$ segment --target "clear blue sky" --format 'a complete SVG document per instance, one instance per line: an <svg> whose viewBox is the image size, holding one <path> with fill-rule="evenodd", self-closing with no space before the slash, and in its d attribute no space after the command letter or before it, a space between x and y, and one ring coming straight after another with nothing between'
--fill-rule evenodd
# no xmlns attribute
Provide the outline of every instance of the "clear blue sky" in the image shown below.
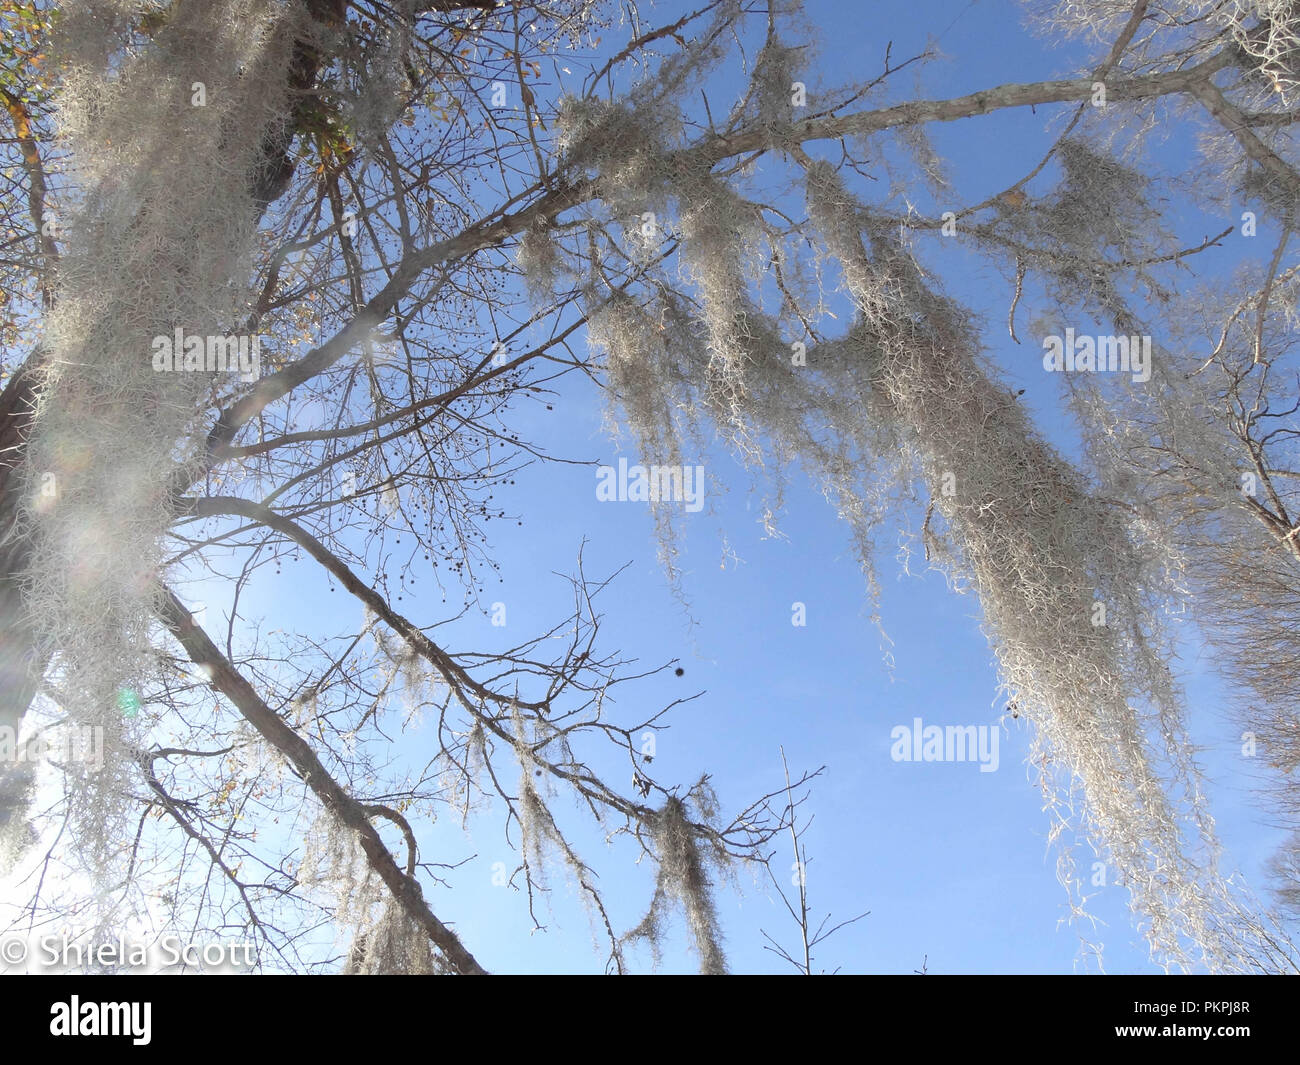
<svg viewBox="0 0 1300 1065"><path fill-rule="evenodd" d="M674 698L703 690L656 740L658 779L685 785L709 771L728 813L781 783L781 744L794 771L827 766L806 808L816 819L807 836L812 907L841 919L871 911L821 949L820 964L853 972L909 973L923 962L936 973L1064 973L1076 970L1078 934L1062 921L1066 902L1046 840L1049 822L1023 765L1027 737L1014 729L1001 737L999 771L981 774L975 764L895 763L889 756L891 728L920 716L927 724L994 724L1001 713L991 652L978 628L978 602L950 594L939 576L898 577L888 536L881 554L884 625L892 638L895 670L888 674L846 528L812 485L797 480L781 523L788 540L764 540L746 476L722 451L698 457L710 474L708 508L684 523L684 585L697 626L691 628L658 567L650 513L641 503L597 503L591 468L540 464L522 474L502 507L524 516L524 526L493 523L503 582L482 598L507 604L509 624L503 633L476 616L444 631L446 643L463 649L530 637L558 620L568 608L567 586L552 572L570 572L583 539L587 573L597 577L632 563L606 598L605 649L621 648L650 666L679 657L685 670L621 690L628 717L651 712ZM896 59L920 50L933 33L949 58L926 67L920 82L926 96L953 95L1008 81L1065 76L1076 69L1079 53L1032 37L1021 26L1022 8L1002 0L808 0L807 13L823 39L814 81L833 84L873 75L889 39ZM431 889L434 910L454 924L483 963L494 972L588 972L599 967L580 902L557 873L545 934L531 935L523 898L491 884L493 862L516 863L501 841L499 816L484 820L472 843L451 823L423 833L425 860L475 859L451 877L452 891ZM1280 838L1253 801L1234 730L1221 708L1219 689L1193 644L1181 664L1228 864L1262 883L1261 866ZM1046 144L1049 108L973 120L933 131L936 146L955 161L956 186L967 204L1005 187L1030 168ZM1058 444L1068 449L1054 379L1040 371L1041 350L1031 338L1019 349L1005 337L1007 286L994 272L955 266L946 273L952 294L988 317L988 350ZM620 454L601 432L602 398L575 375L549 413L535 406L517 411L520 435L564 457L613 463ZM736 972L781 971L783 964L762 949L760 927L793 945L793 927L764 884L741 880L739 891L719 886L729 959ZM649 898L650 878L623 841L604 857L601 833L581 829L574 836L581 854L605 873L603 887L622 928L634 925ZM1110 886L1093 900L1109 972L1153 971L1128 916L1126 893ZM291 571L302 611L338 610L342 597L301 569ZM679 923L664 971L693 970ZM409 606L406 613L425 625L441 615L438 602ZM806 603L807 626L791 626L791 603ZM743 563L722 566L724 536ZM1206 231L1217 232L1231 220L1212 220ZM662 22L679 5L661 4ZM557 812L578 814L563 798Z"/></svg>

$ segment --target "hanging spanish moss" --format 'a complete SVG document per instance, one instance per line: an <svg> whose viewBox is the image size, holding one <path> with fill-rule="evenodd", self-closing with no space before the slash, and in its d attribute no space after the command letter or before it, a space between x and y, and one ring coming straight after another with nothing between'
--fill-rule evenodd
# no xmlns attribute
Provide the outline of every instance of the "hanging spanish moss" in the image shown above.
<svg viewBox="0 0 1300 1065"><path fill-rule="evenodd" d="M723 434L750 467L778 471L795 455L815 475L852 530L874 595L876 533L919 486L930 497L923 536L930 560L948 574L954 589L977 593L1005 692L1033 728L1031 771L1041 787L1074 917L1087 920L1075 853L1085 845L1109 866L1111 882L1126 884L1138 923L1161 963L1233 971L1259 968L1261 926L1244 896L1218 872L1214 827L1206 811L1160 618L1178 593L1175 558L1149 518L1107 501L1036 432L1014 396L985 364L970 314L936 291L899 238L897 223L875 219L846 189L832 164L802 159L809 220L827 258L811 289L797 294L809 307L824 307L834 276L858 315L840 338L808 348L804 364L791 359L789 302L770 314L744 264L785 261L754 205L710 174L670 120L653 126L584 102L565 111L575 165L599 175L602 198L616 218L652 210L679 242L683 288L641 258L613 246L598 248L587 291L592 346L601 350L621 422L649 454L671 456L706 422ZM1078 142L1062 147L1065 185L1041 235L1057 246L1118 247L1149 212L1132 194L1099 211L1086 198L1101 185L1124 183L1124 168ZM1083 295L1108 311L1123 307L1103 278L1084 278ZM664 846L678 855L676 879L692 860L663 812ZM786 61L775 52L758 63L757 76L769 83ZM620 262L633 283L613 284L607 272ZM784 112L773 104L759 110L777 128ZM708 918L700 918L702 954L708 958ZM759 100L773 96L769 84L750 89Z"/></svg>
<svg viewBox="0 0 1300 1065"><path fill-rule="evenodd" d="M1158 957L1183 960L1191 942L1214 968L1237 968L1248 956L1217 923L1228 889L1218 879L1213 828L1205 812L1162 636L1152 621L1160 557L1144 558L1140 530L1127 528L1118 511L1093 498L1082 478L1037 436L1009 391L992 381L975 360L976 342L962 323L959 309L927 291L915 266L880 230L870 234L871 255L862 247L860 219L832 169L820 165L809 172L810 215L845 272L846 286L875 328L884 352L880 386L907 431L955 548L953 563L978 594L1007 693L1035 728L1033 763L1059 828L1081 829L1131 892L1139 919ZM1072 887L1076 879L1067 851L1061 877ZM940 489L948 474L952 491Z"/></svg>
<svg viewBox="0 0 1300 1065"><path fill-rule="evenodd" d="M307 837L307 846L296 878L305 887L322 894L331 904L336 929L348 948L343 973L354 975L430 974L442 971L426 934L413 921L367 863L355 833L327 811L321 810Z"/></svg>
<svg viewBox="0 0 1300 1065"><path fill-rule="evenodd" d="M57 652L55 699L74 724L104 729L104 768L70 766L77 842L93 869L102 869L134 833L122 820L131 783L133 734L144 725L150 663L148 639L162 561L160 542L172 516L171 488L203 439L196 421L219 372L227 388L254 367L248 337L242 364L223 339L239 337L250 304L247 289L257 214L252 196L263 136L285 120L285 73L299 7L260 0L215 4L173 4L143 40L140 19L151 7L122 0L82 0L64 7L59 31L64 74L57 109L58 133L69 157L77 191L65 209L66 251L59 268L58 302L47 320L45 365L25 472L30 483L52 476L58 494L53 505L39 505L33 488L22 519L35 541L26 600L47 645ZM225 365L214 373L207 364L217 353L205 338L220 338ZM189 365L177 338L197 338L201 349Z"/></svg>
<svg viewBox="0 0 1300 1065"><path fill-rule="evenodd" d="M671 796L646 822L652 836L652 855L657 864L655 887L649 908L642 920L625 938L629 942L646 941L658 961L669 913L675 906L683 912L704 975L725 975L727 971L720 926L713 895L715 872L726 870L729 863L725 850L714 840L701 834L691 823L688 813L695 812L706 825L717 813L717 801L706 779L702 779L682 798Z"/></svg>

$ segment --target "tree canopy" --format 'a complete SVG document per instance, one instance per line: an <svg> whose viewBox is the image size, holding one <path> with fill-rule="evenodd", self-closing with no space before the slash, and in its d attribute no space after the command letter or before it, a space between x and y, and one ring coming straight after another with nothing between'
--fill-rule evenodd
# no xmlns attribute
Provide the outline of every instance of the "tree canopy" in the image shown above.
<svg viewBox="0 0 1300 1065"><path fill-rule="evenodd" d="M597 0L170 0L8 0L0 81L13 136L4 143L0 431L0 726L100 730L103 763L66 759L42 787L29 764L0 765L0 826L12 866L76 875L31 877L30 915L77 913L105 927L163 897L163 922L252 936L266 968L319 968L309 930L342 929L352 971L480 973L473 937L416 840L423 821L496 815L518 856L511 878L531 909L551 870L570 879L591 910L611 972L680 915L706 973L728 970L714 895L730 869L766 862L794 823L804 776L724 813L705 774L688 787L661 781L642 742L676 707L629 715L615 695L651 672L600 639L611 580L576 567L562 617L509 647L460 649L456 619L482 607L513 479L526 464L559 462L527 437L528 414L584 379L606 392L611 422L648 462L680 470L716 437L733 451L773 531L793 477L812 477L853 534L869 602L879 593L880 550L905 529L918 556L976 598L1010 708L1032 728L1034 769L1074 908L1083 913L1075 853L1087 846L1116 870L1157 961L1221 971L1294 971L1298 960L1272 907L1222 869L1173 656L1179 612L1191 612L1241 695L1238 717L1274 772L1268 787L1287 819L1295 816L1298 567L1293 344L1298 270L1289 253L1300 188L1291 132L1300 70L1300 12L1283 0L1073 0L1025 6L1039 32L1080 39L1091 60L1055 80L998 84L943 99L916 91L938 48L898 57L883 33L877 66L855 84L824 83L815 55L830 28L810 25L798 0L723 0L638 5ZM950 291L970 261L1004 279L1008 339L1044 351L1082 439L1081 460L1066 457L1003 381L974 316ZM1049 133L1049 146L1005 189L967 192L927 137L936 124L977 123L1004 112ZM560 798L654 862L656 882L640 925L618 927ZM291 557L356 605L319 618L263 616L265 581ZM650 499L665 580L684 597L681 501ZM230 616L196 618L184 590L207 580L231 589ZM1294 902L1299 835L1277 859L1283 902ZM1233 220L1222 233L1188 234L1185 204ZM436 731L434 756L403 733L420 716ZM1169 164L1163 146L1175 129L1197 154Z"/></svg>

